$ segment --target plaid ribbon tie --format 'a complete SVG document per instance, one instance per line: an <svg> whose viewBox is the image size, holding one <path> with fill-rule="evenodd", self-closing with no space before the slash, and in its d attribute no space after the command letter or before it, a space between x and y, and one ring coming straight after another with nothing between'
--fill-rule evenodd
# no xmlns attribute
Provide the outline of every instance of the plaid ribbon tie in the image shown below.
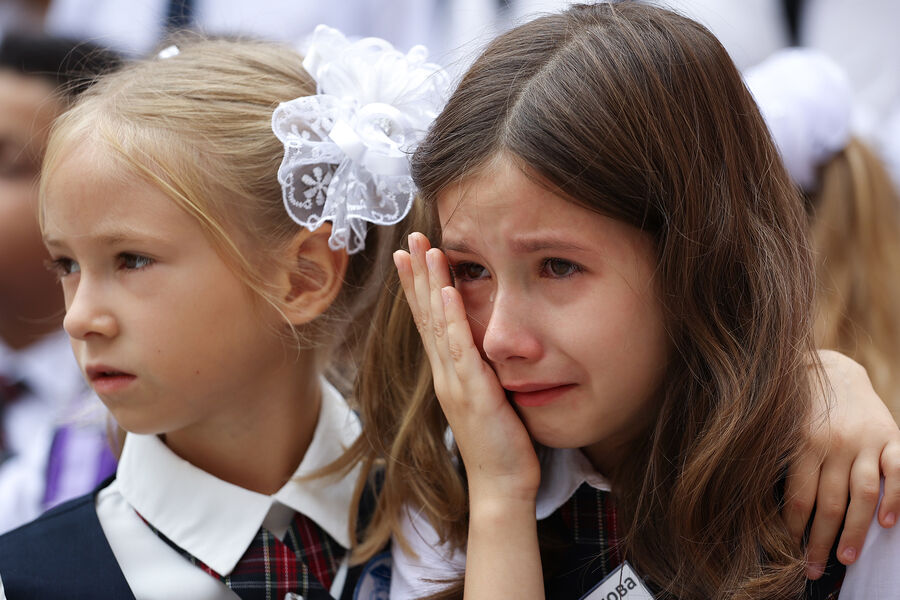
<svg viewBox="0 0 900 600"><path fill-rule="evenodd" d="M213 577L217 578L244 600L282 600L288 593L299 594L305 600L331 599L330 590L336 573L346 551L342 546L310 519L297 512L283 541L262 527L244 554L230 574L221 575L170 540L146 521L153 532L192 563Z"/></svg>
<svg viewBox="0 0 900 600"><path fill-rule="evenodd" d="M539 524L539 533L544 539L548 552L541 551L544 569L546 598L580 599L599 582L620 565L623 559L617 532L617 517L610 492L598 490L584 482L576 491L553 515Z"/></svg>

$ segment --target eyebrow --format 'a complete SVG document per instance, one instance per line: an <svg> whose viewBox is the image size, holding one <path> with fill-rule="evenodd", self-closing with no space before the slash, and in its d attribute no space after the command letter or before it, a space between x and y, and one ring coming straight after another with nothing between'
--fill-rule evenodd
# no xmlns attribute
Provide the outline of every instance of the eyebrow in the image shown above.
<svg viewBox="0 0 900 600"><path fill-rule="evenodd" d="M552 238L512 239L510 246L514 253L525 254L547 251L588 252L586 248L570 241ZM465 254L472 254L476 253L466 240L452 240L441 245L442 249L446 251L452 251Z"/></svg>
<svg viewBox="0 0 900 600"><path fill-rule="evenodd" d="M161 242L164 238L142 232L128 230L130 231L113 232L91 236L96 241L104 245L113 246L129 243L150 241ZM63 241L52 237L44 237L44 245L58 247L67 245Z"/></svg>

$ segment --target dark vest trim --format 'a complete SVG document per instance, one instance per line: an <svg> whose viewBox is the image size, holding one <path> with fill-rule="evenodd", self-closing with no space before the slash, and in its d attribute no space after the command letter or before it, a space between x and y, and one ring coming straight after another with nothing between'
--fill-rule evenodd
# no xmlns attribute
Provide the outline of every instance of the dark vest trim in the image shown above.
<svg viewBox="0 0 900 600"><path fill-rule="evenodd" d="M134 600L134 596L129 587L102 530L95 508L97 493L112 481L113 476L105 481L92 493L62 504L33 521L0 537L0 575L8 600L97 600L101 599Z"/></svg>

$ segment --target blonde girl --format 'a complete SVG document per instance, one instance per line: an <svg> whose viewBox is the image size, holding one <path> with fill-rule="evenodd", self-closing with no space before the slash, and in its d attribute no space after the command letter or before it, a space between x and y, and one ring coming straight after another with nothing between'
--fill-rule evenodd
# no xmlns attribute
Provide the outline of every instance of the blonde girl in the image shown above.
<svg viewBox="0 0 900 600"><path fill-rule="evenodd" d="M816 299L815 340L818 347L839 350L865 366L875 388L888 405L896 421L900 416L900 285L894 274L900 272L900 198L881 159L865 142L851 133L851 120L854 98L848 77L835 62L816 50L796 48L780 51L746 73L746 80L770 129L792 179L803 190L809 222L810 237L816 260Z"/></svg>
<svg viewBox="0 0 900 600"><path fill-rule="evenodd" d="M0 572L9 598L103 597L148 599L307 598L350 597L355 574L348 570L348 551L355 537L348 517L356 477L352 470L316 477L354 441L360 426L339 392L323 375L328 365L352 360L352 345L386 269L386 231L371 224L390 225L403 217L413 199L406 155L434 116L442 75L418 47L405 56L380 40L347 41L338 31L318 29L306 59L288 47L252 42L186 40L99 82L53 127L41 183L41 227L66 299L65 328L85 377L126 433L117 477L91 495L69 504L0 539Z"/></svg>
<svg viewBox="0 0 900 600"><path fill-rule="evenodd" d="M366 436L357 446L368 468L384 467L384 487L363 552L374 553L393 534L391 597L543 598L648 597L689 599L836 597L844 570L829 550L851 493L839 555L846 564L855 561L878 497L878 459L890 477L896 468L896 431L850 460L825 461L807 448L811 421L828 431L816 398L822 395L811 335L812 261L805 241L802 207L749 93L723 48L703 26L665 10L626 2L583 5L523 25L497 38L471 67L413 158L413 174L425 204L408 245L394 256L406 301L384 296L359 385ZM825 354L831 384L840 389L860 373ZM897 503L896 482L889 477L879 516L884 525L894 524ZM619 590L624 559L645 583ZM816 517L809 530L803 506L816 499ZM894 429L882 406L880 428ZM611 574L614 589L594 587Z"/></svg>

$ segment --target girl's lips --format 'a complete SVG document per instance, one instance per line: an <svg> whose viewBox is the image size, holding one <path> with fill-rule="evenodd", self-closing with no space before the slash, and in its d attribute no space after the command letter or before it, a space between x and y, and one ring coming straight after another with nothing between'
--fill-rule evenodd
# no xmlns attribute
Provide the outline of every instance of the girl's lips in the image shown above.
<svg viewBox="0 0 900 600"><path fill-rule="evenodd" d="M547 405L559 399L569 391L574 388L577 384L562 384L560 385L552 385L544 387L530 385L526 386L517 386L512 389L507 388L508 396L518 405L524 407L534 407Z"/></svg>
<svg viewBox="0 0 900 600"><path fill-rule="evenodd" d="M94 391L99 394L115 392L123 389L129 385L136 379L135 375L116 370L115 368L103 366L98 366L86 368L86 374Z"/></svg>
<svg viewBox="0 0 900 600"><path fill-rule="evenodd" d="M106 394L119 391L125 388L133 382L137 377L133 375L121 373L117 374L102 375L91 379L91 386L98 395Z"/></svg>

